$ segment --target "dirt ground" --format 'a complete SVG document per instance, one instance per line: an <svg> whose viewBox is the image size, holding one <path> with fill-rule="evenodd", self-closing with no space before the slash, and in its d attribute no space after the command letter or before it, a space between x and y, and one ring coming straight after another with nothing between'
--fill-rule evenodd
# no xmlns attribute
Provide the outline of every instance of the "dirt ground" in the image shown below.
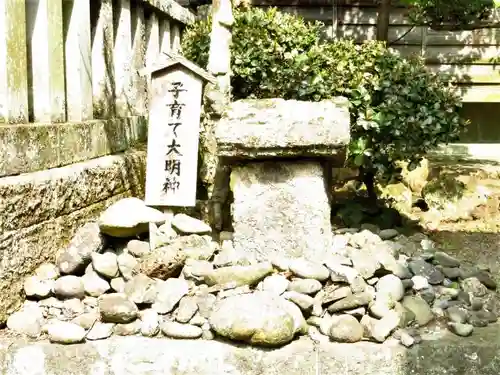
<svg viewBox="0 0 500 375"><path fill-rule="evenodd" d="M464 220L456 222L440 222L437 227L426 231L429 236L440 245L440 247L459 258L489 267L499 283L500 281L500 209L499 205L500 189L500 161L486 161L455 159L433 160L431 174L437 171L443 171L472 180L492 190L493 198L489 207L484 207L478 218L471 220Z"/></svg>

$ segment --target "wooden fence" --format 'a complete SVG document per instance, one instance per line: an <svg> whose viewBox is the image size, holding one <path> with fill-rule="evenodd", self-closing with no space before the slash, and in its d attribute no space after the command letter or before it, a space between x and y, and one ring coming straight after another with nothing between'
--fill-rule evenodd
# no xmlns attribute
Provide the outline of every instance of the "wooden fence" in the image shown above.
<svg viewBox="0 0 500 375"><path fill-rule="evenodd" d="M137 70L156 59L161 51L174 50L178 48L183 27L195 19L192 14L172 0L0 0L0 122L12 124L81 122L96 119L145 115L147 107L147 81L137 75Z"/></svg>

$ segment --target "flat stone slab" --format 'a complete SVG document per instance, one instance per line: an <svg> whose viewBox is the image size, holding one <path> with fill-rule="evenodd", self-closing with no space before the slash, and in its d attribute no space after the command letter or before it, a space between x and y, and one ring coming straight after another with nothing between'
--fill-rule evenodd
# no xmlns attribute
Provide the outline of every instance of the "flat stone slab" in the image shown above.
<svg viewBox="0 0 500 375"><path fill-rule="evenodd" d="M233 102L217 125L216 130L216 135L219 156L250 159L276 157L327 157L340 162L344 161L346 148L350 140L350 117L347 99L340 97L330 100L326 100L319 102L312 102L278 99L251 100L247 99Z"/></svg>
<svg viewBox="0 0 500 375"><path fill-rule="evenodd" d="M115 337L105 340L67 346L51 344L44 342L31 343L21 340L5 339L0 342L0 373L12 375L154 375L219 375L223 374L234 375L319 375L338 374L361 375L498 375L500 368L500 327L496 324L487 328L477 329L471 337L461 338L449 334L432 341L427 341L408 349L394 343L379 344L364 342L354 344L316 343L305 337L279 349L267 350L215 341L191 340L175 340L159 338L127 337Z"/></svg>
<svg viewBox="0 0 500 375"><path fill-rule="evenodd" d="M234 198L232 209L234 236L233 240L235 249L250 255L261 261L269 261L273 256L305 257L311 260L319 261L326 259L332 248L333 240L330 218L331 211L322 167L318 162L282 162L254 162L241 166L235 166L232 170L230 183Z"/></svg>

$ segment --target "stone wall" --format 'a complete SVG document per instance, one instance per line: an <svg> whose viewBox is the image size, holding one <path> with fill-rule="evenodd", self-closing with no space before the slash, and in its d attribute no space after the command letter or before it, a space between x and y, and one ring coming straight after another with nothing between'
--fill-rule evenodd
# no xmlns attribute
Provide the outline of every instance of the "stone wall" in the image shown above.
<svg viewBox="0 0 500 375"><path fill-rule="evenodd" d="M134 148L124 153L106 156L58 168L0 178L0 260L0 288L2 295L0 302L0 324L5 322L7 315L17 308L22 299L22 284L25 276L31 273L37 266L46 261L54 261L57 253L65 247L77 228L85 222L94 218L105 208L118 199L129 196L143 197L146 151Z"/></svg>

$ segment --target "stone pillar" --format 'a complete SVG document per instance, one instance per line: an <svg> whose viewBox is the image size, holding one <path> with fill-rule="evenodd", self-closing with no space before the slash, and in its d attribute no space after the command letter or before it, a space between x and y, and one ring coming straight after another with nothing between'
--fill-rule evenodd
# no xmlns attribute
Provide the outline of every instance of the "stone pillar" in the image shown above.
<svg viewBox="0 0 500 375"><path fill-rule="evenodd" d="M97 2L98 6L98 11L92 48L92 58L93 100L94 118L98 119L109 118L115 115L115 98L114 75L113 50L114 37L113 22L113 13L112 0L101 0Z"/></svg>
<svg viewBox="0 0 500 375"><path fill-rule="evenodd" d="M15 123L28 123L28 74L26 40L26 23L25 2L17 0L2 0L0 3L0 122Z"/></svg>
<svg viewBox="0 0 500 375"><path fill-rule="evenodd" d="M92 77L91 50L90 9L90 1L72 0L74 1L64 1L65 25L66 30L65 51L66 85L67 121L85 121L93 118Z"/></svg>
<svg viewBox="0 0 500 375"><path fill-rule="evenodd" d="M230 84L231 72L231 60L230 49L232 38L232 26L234 22L231 0L214 0L212 4L212 26L208 67L208 71L217 78L217 85L209 84L205 85L204 101L205 117L201 123L200 146L203 157L200 168L200 177L207 190L211 208L212 225L217 229L221 229L224 214L222 208L227 198L227 189L221 184L229 178L229 169L224 166L217 156L217 145L214 132L215 123L220 120L224 107L229 104L231 96Z"/></svg>
<svg viewBox="0 0 500 375"><path fill-rule="evenodd" d="M232 27L234 20L232 9L231 0L215 0L212 4L212 25L208 66L208 71L217 78L218 88L228 100L230 96L230 87L231 61L230 48L232 40Z"/></svg>
<svg viewBox="0 0 500 375"><path fill-rule="evenodd" d="M64 122L66 118L65 97L63 18L62 0L39 0L32 2L27 2L27 21L30 32L30 37L28 41L31 57L30 71L31 77L31 86L33 109L33 122Z"/></svg>
<svg viewBox="0 0 500 375"><path fill-rule="evenodd" d="M125 117L129 116L135 103L131 93L132 70L132 32L131 9L130 0L118 0L118 6L115 10L118 14L116 15L117 23L114 48L115 86L116 100L116 112L118 117Z"/></svg>

